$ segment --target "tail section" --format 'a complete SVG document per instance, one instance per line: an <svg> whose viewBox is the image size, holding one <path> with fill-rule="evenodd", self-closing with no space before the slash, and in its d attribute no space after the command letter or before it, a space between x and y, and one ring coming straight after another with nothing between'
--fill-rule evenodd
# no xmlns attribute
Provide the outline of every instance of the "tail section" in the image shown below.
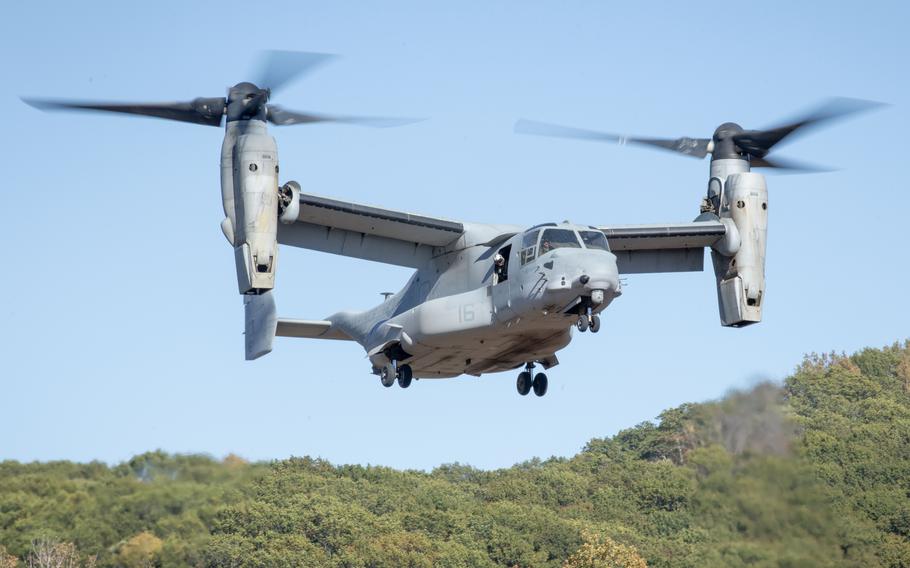
<svg viewBox="0 0 910 568"><path fill-rule="evenodd" d="M245 326L245 360L254 360L271 352L274 338L276 333L278 323L275 301L271 290L261 294L244 296Z"/></svg>

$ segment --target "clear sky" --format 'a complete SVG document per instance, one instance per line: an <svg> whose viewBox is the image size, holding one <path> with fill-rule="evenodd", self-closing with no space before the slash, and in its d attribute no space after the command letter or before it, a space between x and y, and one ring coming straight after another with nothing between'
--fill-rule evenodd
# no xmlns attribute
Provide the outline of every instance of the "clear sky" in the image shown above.
<svg viewBox="0 0 910 568"><path fill-rule="evenodd" d="M0 25L4 77L0 89L5 116L2 149L7 165L0 193L4 240L0 293L0 459L119 461L151 449L270 459L312 454L339 463L370 463L417 469L457 460L488 469L538 456L573 455L592 437L611 435L679 403L709 399L762 378L782 380L807 352L879 346L910 336L907 152L910 104L906 2L285 2L89 2L11 2ZM708 163L645 149L514 135L511 126L520 117L629 134L705 137L725 120L756 128L773 125L833 94L891 102L892 106L802 137L776 154L843 168L835 173L769 177L770 219L764 323L741 330L720 327L712 273L628 276L624 295L605 312L601 333L578 335L550 374L550 393L542 399L516 395L514 373L414 383L409 390L382 388L358 344L277 339L274 353L253 363L243 361L243 303L236 290L232 252L220 232L219 129L143 118L41 113L19 102L19 95L149 101L221 96L229 85L249 78L259 49L322 51L343 56L281 92L276 101L292 109L353 114L428 117L425 122L393 130L330 125L275 128L284 179L297 179L307 192L455 219L526 224L565 219L591 224L687 221L695 217L707 182ZM283 249L276 295L281 316L318 319L341 309L367 308L406 282L409 270L300 250Z"/></svg>

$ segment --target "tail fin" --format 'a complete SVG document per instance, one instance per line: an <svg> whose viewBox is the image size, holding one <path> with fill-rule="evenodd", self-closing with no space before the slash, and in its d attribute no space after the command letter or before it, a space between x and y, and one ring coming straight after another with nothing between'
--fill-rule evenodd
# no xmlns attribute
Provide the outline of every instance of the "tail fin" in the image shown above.
<svg viewBox="0 0 910 568"><path fill-rule="evenodd" d="M277 324L276 305L271 291L267 291L257 295L244 295L245 325L245 360L254 360L271 352L273 340L276 334Z"/></svg>

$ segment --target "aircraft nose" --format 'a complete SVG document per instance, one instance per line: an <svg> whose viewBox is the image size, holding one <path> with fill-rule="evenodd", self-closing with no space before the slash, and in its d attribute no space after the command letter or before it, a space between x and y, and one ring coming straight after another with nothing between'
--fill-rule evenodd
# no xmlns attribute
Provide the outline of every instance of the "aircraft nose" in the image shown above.
<svg viewBox="0 0 910 568"><path fill-rule="evenodd" d="M589 262L585 262L581 269L581 273L577 280L579 286L586 291L602 290L606 293L614 295L619 295L620 291L620 285L616 257L611 253L597 254L597 258L592 258Z"/></svg>
<svg viewBox="0 0 910 568"><path fill-rule="evenodd" d="M560 249L551 261L543 264L548 282L547 291L556 294L564 294L568 292L589 298L597 290L596 297L604 297L604 303L621 294L616 258L614 254L606 251L583 249Z"/></svg>

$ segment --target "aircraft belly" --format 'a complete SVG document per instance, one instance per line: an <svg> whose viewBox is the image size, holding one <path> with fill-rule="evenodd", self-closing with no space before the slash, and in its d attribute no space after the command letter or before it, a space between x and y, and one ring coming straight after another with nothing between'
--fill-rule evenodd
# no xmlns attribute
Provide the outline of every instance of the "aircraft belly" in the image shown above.
<svg viewBox="0 0 910 568"><path fill-rule="evenodd" d="M534 361L548 357L566 346L571 341L570 322L562 318L553 318L552 321L524 322L508 327L504 325L488 326L484 329L457 331L432 336L432 346L422 343L414 345L415 356L407 362L412 368L415 376L422 378L449 377L467 373L475 375L512 369L530 361Z"/></svg>

